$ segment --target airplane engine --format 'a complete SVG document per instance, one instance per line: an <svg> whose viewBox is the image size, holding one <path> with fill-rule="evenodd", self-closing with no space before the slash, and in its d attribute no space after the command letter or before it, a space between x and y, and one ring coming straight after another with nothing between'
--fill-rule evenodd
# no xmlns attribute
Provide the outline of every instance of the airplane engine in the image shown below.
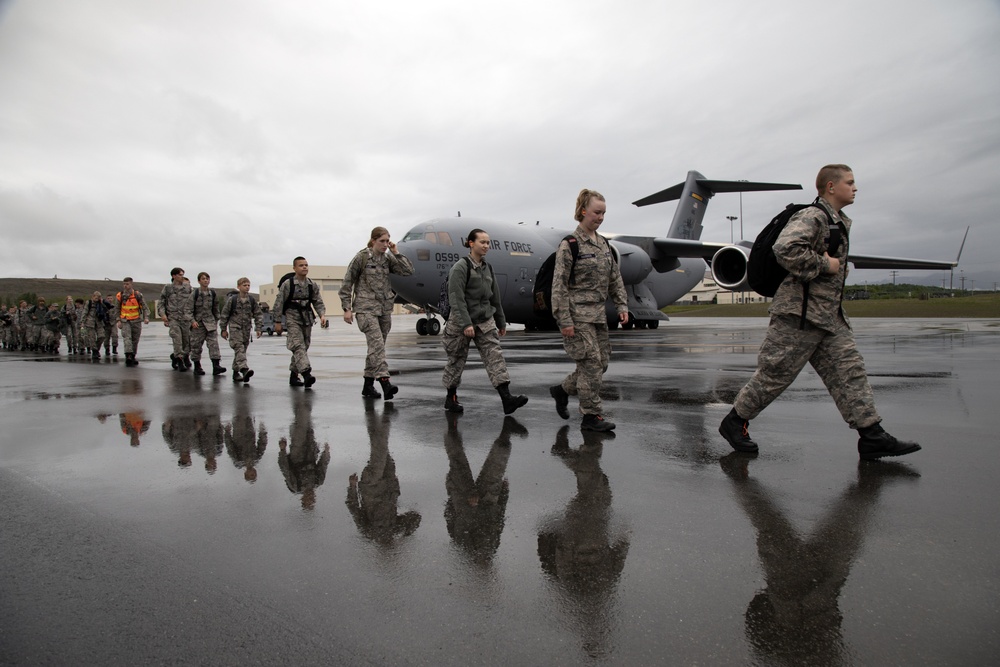
<svg viewBox="0 0 1000 667"><path fill-rule="evenodd" d="M748 287L746 282L747 274L747 263L750 250L741 246L731 245L722 248L715 253L711 262L711 269L713 278L720 287L730 290L740 290Z"/></svg>
<svg viewBox="0 0 1000 667"><path fill-rule="evenodd" d="M620 268L624 284L637 284L646 278L652 270L652 262L646 251L636 245L611 240L610 245Z"/></svg>

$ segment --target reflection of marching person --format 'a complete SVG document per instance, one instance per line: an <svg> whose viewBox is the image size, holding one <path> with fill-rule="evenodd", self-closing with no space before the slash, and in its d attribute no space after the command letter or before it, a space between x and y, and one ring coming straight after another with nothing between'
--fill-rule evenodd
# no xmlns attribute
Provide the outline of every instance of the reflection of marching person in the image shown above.
<svg viewBox="0 0 1000 667"><path fill-rule="evenodd" d="M490 246L489 234L480 229L473 229L464 245L470 248L470 255L456 262L450 271L448 281L448 292L451 311L445 328L442 342L449 358L443 374L443 385L448 389L444 407L450 412L463 412L464 408L458 401L457 391L467 359L470 342L476 345L490 380L502 399L504 414L510 414L527 403L528 397L521 395L511 395L509 388L510 380L499 340L506 332L506 322L493 269L485 259Z"/></svg>
<svg viewBox="0 0 1000 667"><path fill-rule="evenodd" d="M115 308L117 327L122 330L122 338L125 346L126 366L137 366L137 350L143 324L148 324L150 313L142 294L133 288L133 281L131 277L125 277L123 281L123 291L116 293Z"/></svg>
<svg viewBox="0 0 1000 667"><path fill-rule="evenodd" d="M268 437L265 425L261 423L258 432L250 404L250 392L241 391L236 394L234 413L231 422L225 426L223 436L226 449L234 464L237 468L244 467L244 479L251 483L255 482L258 475L256 467L266 451Z"/></svg>
<svg viewBox="0 0 1000 667"><path fill-rule="evenodd" d="M316 506L316 489L324 483L331 456L329 444L324 443L322 454L315 436L311 415L312 391L301 394L297 393L293 395L294 418L290 430L290 443L284 438L279 439L279 450L278 463L289 490L296 494L302 494L301 503L303 509L310 510Z"/></svg>
<svg viewBox="0 0 1000 667"><path fill-rule="evenodd" d="M610 431L616 425L603 417L600 393L603 377L609 365L611 350L605 305L610 295L616 306L620 322L628 323L628 301L620 271L611 251L608 241L597 232L604 219L606 208L605 199L600 193L585 189L578 194L575 217L579 224L570 239L563 240L557 249L552 282L552 312L561 331L566 352L576 363L576 370L549 390L556 402L557 413L564 419L568 419L568 396L578 395L582 417L581 429L595 431Z"/></svg>
<svg viewBox="0 0 1000 667"><path fill-rule="evenodd" d="M357 474L351 474L345 502L360 532L366 537L383 546L391 546L397 536L410 536L420 526L421 514L412 510L398 514L398 501L401 491L394 461L389 451L388 443L391 418L395 413L394 404L386 404L381 415L377 414L371 401L365 404L365 417L370 443L370 457L359 478Z"/></svg>
<svg viewBox="0 0 1000 667"><path fill-rule="evenodd" d="M505 522L505 513L509 495L509 484L505 474L511 450L511 435L526 437L529 432L513 417L504 417L502 429L485 458L478 476L474 477L464 446L462 436L457 427L457 416L449 415L444 442L449 461L449 469L446 477L447 501L444 514L449 535L479 563L488 563L496 554Z"/></svg>
<svg viewBox="0 0 1000 667"><path fill-rule="evenodd" d="M750 521L757 535L757 547L766 588L758 592L749 604L745 616L747 638L761 664L816 665L837 665L851 662L842 635L842 616L838 602L852 565L863 548L865 536L871 529L879 496L884 483L902 479L916 480L920 475L897 463L859 463L857 481L842 492L807 539L800 535L776 502L775 495L749 476L748 466L754 454L732 452L719 460L722 468L732 481L736 499Z"/></svg>
<svg viewBox="0 0 1000 667"><path fill-rule="evenodd" d="M372 230L368 247L358 252L348 265L339 294L346 324L352 324L356 315L359 330L366 335L367 349L362 396L390 400L399 389L391 384L385 351L385 340L391 328L391 315L396 294L391 287L389 274L407 276L413 274L413 266L408 258L398 253L385 227L376 227ZM380 382L383 394L374 389L375 378Z"/></svg>

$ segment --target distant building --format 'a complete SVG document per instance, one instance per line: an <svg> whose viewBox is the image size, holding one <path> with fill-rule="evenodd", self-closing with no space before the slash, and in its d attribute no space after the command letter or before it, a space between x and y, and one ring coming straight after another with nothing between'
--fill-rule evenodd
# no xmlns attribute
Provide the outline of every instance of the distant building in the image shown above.
<svg viewBox="0 0 1000 667"><path fill-rule="evenodd" d="M750 290L740 291L730 291L719 287L711 274L711 270L706 270L703 280L677 302L681 304L704 304L711 303L726 304L767 302L768 298L760 295Z"/></svg>

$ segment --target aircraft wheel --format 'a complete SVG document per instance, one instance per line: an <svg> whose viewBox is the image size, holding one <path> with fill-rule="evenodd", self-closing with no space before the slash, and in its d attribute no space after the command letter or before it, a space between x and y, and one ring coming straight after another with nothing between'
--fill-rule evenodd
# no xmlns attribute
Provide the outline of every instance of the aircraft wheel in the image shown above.
<svg viewBox="0 0 1000 667"><path fill-rule="evenodd" d="M428 319L427 322L427 335L435 336L439 334L441 330L441 323L436 319Z"/></svg>
<svg viewBox="0 0 1000 667"><path fill-rule="evenodd" d="M617 319L612 319L608 321L608 326L609 330L617 330L619 326L620 321Z"/></svg>
<svg viewBox="0 0 1000 667"><path fill-rule="evenodd" d="M416 324L416 331L419 335L423 336L427 335L428 331L428 320L425 318L419 318Z"/></svg>
<svg viewBox="0 0 1000 667"><path fill-rule="evenodd" d="M651 329L657 329L659 325L660 321L661 320L652 320L648 321L648 328Z"/></svg>

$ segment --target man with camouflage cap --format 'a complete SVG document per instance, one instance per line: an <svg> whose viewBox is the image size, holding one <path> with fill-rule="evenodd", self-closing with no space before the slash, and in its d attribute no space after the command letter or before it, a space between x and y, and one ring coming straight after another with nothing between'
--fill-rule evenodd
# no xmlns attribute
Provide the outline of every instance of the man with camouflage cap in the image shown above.
<svg viewBox="0 0 1000 667"><path fill-rule="evenodd" d="M757 371L737 396L733 408L721 423L719 431L734 449L741 452L756 453L759 447L749 436L748 424L790 385L808 362L812 365L833 397L845 421L859 433L858 451L862 460L908 454L921 449L919 444L897 440L882 429L862 356L858 351L850 323L842 307L843 291L847 276L848 236L852 223L842 210L854 202L857 189L852 169L845 164L831 164L821 168L816 181L818 196L815 203L792 216L772 247L776 260L790 272L778 289L770 308L771 320L759 353Z"/></svg>

